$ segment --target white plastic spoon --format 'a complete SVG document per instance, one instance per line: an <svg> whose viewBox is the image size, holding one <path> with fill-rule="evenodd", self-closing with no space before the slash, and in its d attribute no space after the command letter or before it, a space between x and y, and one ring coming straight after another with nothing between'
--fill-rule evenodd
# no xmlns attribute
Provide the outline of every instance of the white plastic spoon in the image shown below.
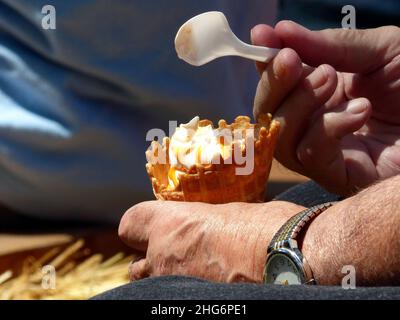
<svg viewBox="0 0 400 320"><path fill-rule="evenodd" d="M201 66L217 58L225 56L238 56L266 63L270 61L279 51L279 49L250 45L245 43L238 39L232 31L224 14L220 12L214 11L204 13L196 16L188 21L179 29L175 39L175 46L178 56L189 64L196 66Z"/></svg>

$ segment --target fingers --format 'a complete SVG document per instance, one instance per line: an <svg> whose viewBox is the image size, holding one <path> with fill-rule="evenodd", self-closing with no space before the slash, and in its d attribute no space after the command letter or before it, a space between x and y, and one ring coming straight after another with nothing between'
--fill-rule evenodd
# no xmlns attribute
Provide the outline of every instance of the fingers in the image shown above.
<svg viewBox="0 0 400 320"><path fill-rule="evenodd" d="M283 49L268 65L266 69L262 74L258 85L254 102L253 112L256 120L260 113L269 113L273 114L285 97L295 87L302 76L303 70L302 64L296 52L290 49Z"/></svg>
<svg viewBox="0 0 400 320"><path fill-rule="evenodd" d="M122 241L132 248L143 252L147 250L150 236L151 236L152 232L161 226L158 222L162 218L162 226L167 226L173 223L178 223L183 220L187 214L193 215L197 212L205 212L209 207L204 203L164 201L146 201L138 204L129 209L122 217L119 227L119 235Z"/></svg>
<svg viewBox="0 0 400 320"><path fill-rule="evenodd" d="M129 279L132 281L139 280L147 277L150 275L150 271L149 266L146 259L143 258L138 261L132 262L129 267L128 274L129 272Z"/></svg>
<svg viewBox="0 0 400 320"><path fill-rule="evenodd" d="M302 26L291 21L281 21L275 26L275 31L281 40L284 47L288 47L294 49L299 55L304 62L312 66L317 66L324 63L329 64L339 71L359 73L372 71L392 59L400 50L400 35L399 28L391 26L373 29L365 30L328 29L320 31L311 31Z"/></svg>
<svg viewBox="0 0 400 320"><path fill-rule="evenodd" d="M310 124L310 120L314 112L326 102L327 102L336 89L337 81L337 75L335 70L328 65L321 65L302 81L296 88L283 102L281 106L275 114L275 118L281 123L281 129L279 141L276 152L277 159L290 168L297 171L301 170L301 166L297 158L296 151L298 143L301 139L306 129Z"/></svg>
<svg viewBox="0 0 400 320"><path fill-rule="evenodd" d="M271 26L261 24L254 27L251 31L251 40L252 44L259 46L264 46L274 48L281 48L281 42L279 38L276 34L274 30ZM256 62L256 67L260 74L264 71L267 65L260 62Z"/></svg>
<svg viewBox="0 0 400 320"><path fill-rule="evenodd" d="M335 175L329 175L331 184L338 183L342 185L346 184L346 173L341 144L342 138L360 129L368 121L372 108L371 103L366 98L359 98L344 103L336 108L322 115L315 121L299 144L297 150L297 155L299 160L306 170L308 175L321 183L325 183L329 182L323 180L327 172L335 172Z"/></svg>
<svg viewBox="0 0 400 320"><path fill-rule="evenodd" d="M150 233L157 217L157 210L160 205L157 201L150 201L146 202L140 203L131 208L126 212L122 218L120 223L118 232L121 239L123 241L129 246L135 249L142 251L146 251L148 243Z"/></svg>

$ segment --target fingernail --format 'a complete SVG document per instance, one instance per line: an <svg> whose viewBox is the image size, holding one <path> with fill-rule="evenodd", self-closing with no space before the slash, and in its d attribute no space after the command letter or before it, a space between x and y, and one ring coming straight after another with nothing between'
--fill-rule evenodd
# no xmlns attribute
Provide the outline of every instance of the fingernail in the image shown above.
<svg viewBox="0 0 400 320"><path fill-rule="evenodd" d="M347 108L348 112L352 113L353 114L358 114L362 113L366 110L367 106L363 103L359 101L350 101Z"/></svg>
<svg viewBox="0 0 400 320"><path fill-rule="evenodd" d="M254 26L250 31L250 38L252 41L253 37L253 32Z"/></svg>

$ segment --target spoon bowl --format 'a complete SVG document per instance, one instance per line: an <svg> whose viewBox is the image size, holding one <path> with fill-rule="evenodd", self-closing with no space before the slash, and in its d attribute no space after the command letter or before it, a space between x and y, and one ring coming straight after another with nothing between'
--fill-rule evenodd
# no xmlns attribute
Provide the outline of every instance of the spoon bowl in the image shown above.
<svg viewBox="0 0 400 320"><path fill-rule="evenodd" d="M232 31L224 14L216 11L211 11L195 16L182 25L178 31L175 40L175 46L178 56L189 64L196 66L201 66L217 58L225 56L239 56L253 60L268 63L279 51L279 49L256 46L249 45L238 39Z"/></svg>

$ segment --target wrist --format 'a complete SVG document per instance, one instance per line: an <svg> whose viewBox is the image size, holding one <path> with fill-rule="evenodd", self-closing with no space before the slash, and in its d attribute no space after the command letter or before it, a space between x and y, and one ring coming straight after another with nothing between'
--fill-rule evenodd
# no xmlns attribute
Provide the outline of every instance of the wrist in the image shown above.
<svg viewBox="0 0 400 320"><path fill-rule="evenodd" d="M298 246L303 255L310 267L317 284L324 285L334 285L338 284L337 271L334 265L333 255L329 246L323 244L327 242L321 237L328 238L335 224L329 221L332 216L335 216L335 212L343 205L340 203L327 209L309 223L301 232L301 234L298 240Z"/></svg>
<svg viewBox="0 0 400 320"><path fill-rule="evenodd" d="M257 238L255 242L254 257L255 264L254 267L254 275L255 281L261 283L263 280L263 273L267 256L267 249L274 236L283 225L293 216L304 210L305 207L291 203L279 201L274 201L263 204L260 209L260 219L257 219L259 228Z"/></svg>

